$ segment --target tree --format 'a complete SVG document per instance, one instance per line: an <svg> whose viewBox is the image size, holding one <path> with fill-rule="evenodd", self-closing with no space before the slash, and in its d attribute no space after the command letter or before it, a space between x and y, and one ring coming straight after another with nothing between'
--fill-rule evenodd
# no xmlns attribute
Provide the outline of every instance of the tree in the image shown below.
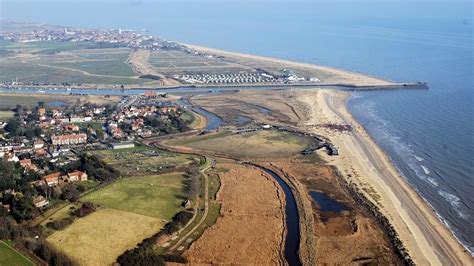
<svg viewBox="0 0 474 266"><path fill-rule="evenodd" d="M104 133L102 128L98 128L96 131L97 138L100 140L103 140L104 138Z"/></svg>
<svg viewBox="0 0 474 266"><path fill-rule="evenodd" d="M19 129L21 124L19 119L17 118L12 118L7 121L7 124L4 128L7 132L13 134L11 135L16 135Z"/></svg>
<svg viewBox="0 0 474 266"><path fill-rule="evenodd" d="M67 184L67 185L63 187L61 197L64 200L68 200L72 202L74 202L78 200L81 193L76 187L74 184Z"/></svg>

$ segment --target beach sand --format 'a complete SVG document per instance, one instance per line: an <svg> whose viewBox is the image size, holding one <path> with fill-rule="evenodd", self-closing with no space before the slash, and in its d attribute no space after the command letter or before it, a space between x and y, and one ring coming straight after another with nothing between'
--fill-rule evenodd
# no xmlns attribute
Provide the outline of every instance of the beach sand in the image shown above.
<svg viewBox="0 0 474 266"><path fill-rule="evenodd" d="M366 196L379 206L382 212L391 222L415 263L421 265L473 265L473 259L442 222L438 218L434 212L429 206L416 192L399 173L388 157L367 133L363 127L353 118L346 108L349 92L330 90L306 90L297 92L297 99L304 107L307 113L306 130L326 136L339 148L340 156L331 157L325 156L329 164L335 165L344 177L361 188ZM351 124L355 129L351 132L340 133L322 129L317 129L307 126L322 123L344 123Z"/></svg>

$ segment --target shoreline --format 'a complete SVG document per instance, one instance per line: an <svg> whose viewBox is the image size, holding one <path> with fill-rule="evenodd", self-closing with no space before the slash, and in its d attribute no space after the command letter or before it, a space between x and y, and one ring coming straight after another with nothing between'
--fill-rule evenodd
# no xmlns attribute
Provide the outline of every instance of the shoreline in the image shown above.
<svg viewBox="0 0 474 266"><path fill-rule="evenodd" d="M429 264L436 265L468 265L474 261L462 244L455 237L453 233L429 204L401 174L391 160L347 109L347 101L350 93L330 90L320 90L308 100L315 100L320 108L323 118L331 121L342 122L353 125L354 131L347 134L340 134L332 133L326 134L341 151L342 155L338 158L327 158L330 164L334 165L351 182L357 183L359 188L368 185L376 191L380 199L375 200L373 195L363 192L375 204L380 207L381 212L389 219L415 263L423 265ZM316 119L322 118L314 115L314 110L311 118ZM307 100L305 104L311 104ZM349 173L352 177L347 177Z"/></svg>

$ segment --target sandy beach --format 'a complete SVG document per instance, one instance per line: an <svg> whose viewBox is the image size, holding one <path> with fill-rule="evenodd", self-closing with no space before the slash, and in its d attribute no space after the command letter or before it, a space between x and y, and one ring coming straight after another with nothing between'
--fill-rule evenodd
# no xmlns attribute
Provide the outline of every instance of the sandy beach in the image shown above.
<svg viewBox="0 0 474 266"><path fill-rule="evenodd" d="M304 105L307 111L307 116L306 126L321 123L344 123L351 124L355 130L349 133L338 133L312 127L306 127L306 130L327 136L340 150L340 156L334 157L324 157L330 164L335 165L344 176L351 182L357 184L368 198L378 205L383 213L391 222L415 263L421 265L472 265L474 261L464 248L455 238L445 225L440 221L434 212L429 206L416 192L399 173L388 157L346 109L346 103L349 96L348 92L329 90L308 90L298 93L297 100Z"/></svg>

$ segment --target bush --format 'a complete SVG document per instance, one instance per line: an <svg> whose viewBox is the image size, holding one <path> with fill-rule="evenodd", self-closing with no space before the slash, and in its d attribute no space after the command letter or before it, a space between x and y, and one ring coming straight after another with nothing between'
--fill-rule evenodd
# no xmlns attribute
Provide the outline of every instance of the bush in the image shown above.
<svg viewBox="0 0 474 266"><path fill-rule="evenodd" d="M57 221L49 222L45 225L49 228L56 230L61 230L65 228L74 222L74 217L68 217Z"/></svg>
<svg viewBox="0 0 474 266"><path fill-rule="evenodd" d="M80 218L84 217L95 211L97 208L94 204L89 202L84 202L81 207L75 211L74 212L75 215Z"/></svg>

